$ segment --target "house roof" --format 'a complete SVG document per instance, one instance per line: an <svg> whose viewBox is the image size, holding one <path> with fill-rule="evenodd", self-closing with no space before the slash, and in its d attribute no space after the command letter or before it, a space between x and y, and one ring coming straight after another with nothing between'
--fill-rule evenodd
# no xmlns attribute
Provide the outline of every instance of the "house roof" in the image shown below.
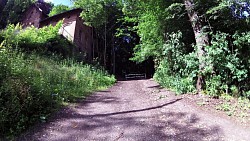
<svg viewBox="0 0 250 141"><path fill-rule="evenodd" d="M47 15L49 14L52 8L51 5L45 2L41 2L39 1L35 3L35 6L42 12Z"/></svg>
<svg viewBox="0 0 250 141"><path fill-rule="evenodd" d="M31 7L34 7L38 9L45 17L48 17L48 13L49 14L51 10L51 6L47 3L38 1L34 3L30 6L29 10Z"/></svg>
<svg viewBox="0 0 250 141"><path fill-rule="evenodd" d="M66 14L70 13L79 12L79 13L82 12L82 9L78 8L70 10L69 10L62 13L57 14L53 16L46 18L40 21L41 22L42 22L53 19L59 17L61 17Z"/></svg>

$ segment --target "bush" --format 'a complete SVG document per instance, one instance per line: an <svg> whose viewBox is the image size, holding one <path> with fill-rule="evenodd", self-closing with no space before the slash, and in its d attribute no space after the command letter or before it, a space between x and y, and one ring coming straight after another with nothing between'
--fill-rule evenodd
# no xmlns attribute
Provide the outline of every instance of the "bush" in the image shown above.
<svg viewBox="0 0 250 141"><path fill-rule="evenodd" d="M187 93L191 93L195 92L194 81L196 74L198 66L197 61L193 58L194 54L190 53L186 50L185 49L184 45L181 40L182 35L181 32L177 32L179 33L173 33L169 35L168 36L169 40L165 43L162 50L163 50L162 58L160 58L160 62L158 68L157 66L156 72L154 77L159 83L168 88L172 90L173 90L179 94Z"/></svg>
<svg viewBox="0 0 250 141"><path fill-rule="evenodd" d="M250 52L248 51L242 51L243 48L238 45L242 43L240 40L244 39L245 44L246 43L246 39L237 33L232 37L228 34L219 32L216 34L214 34L211 43L211 45L206 47L207 55L205 59L207 63L205 70L208 70L204 74L206 77L206 90L208 94L214 96L218 96L223 93L229 93L233 96L238 97L243 96L242 92L249 90L249 82L247 81L249 74L248 68L249 62L243 60L249 60L249 56L244 56L245 52ZM233 40L234 44L230 44Z"/></svg>
<svg viewBox="0 0 250 141"><path fill-rule="evenodd" d="M190 93L194 93L196 90L194 86L194 81L192 77L181 77L183 78L176 76L172 76L167 73L168 72L167 69L166 62L162 61L160 64L160 66L158 67L154 76L154 80L155 78L161 85L174 91L178 94Z"/></svg>
<svg viewBox="0 0 250 141"><path fill-rule="evenodd" d="M68 102L72 101L76 98L83 97L92 91L110 86L115 82L115 78L107 74L107 72L93 67L89 65L85 65L77 62L71 59L66 59L62 60L61 57L55 55L48 58L48 56L40 56L35 53L29 54L29 55L15 51L1 48L0 55L0 106L0 136L10 136L18 134L25 129L26 129L32 124L40 120L44 120L49 114L64 102Z"/></svg>
<svg viewBox="0 0 250 141"><path fill-rule="evenodd" d="M61 37L58 33L59 30L62 25L62 22L57 22L59 23L55 26L48 26L41 28L38 29L34 27L27 27L26 29L22 29L22 28L18 23L15 27L15 25L8 25L6 29L0 32L0 41L5 41L5 46L8 48L17 49L26 52L31 52L36 51L40 53L44 53L46 54L51 53L55 53L63 55L65 57L72 57L74 45L66 39Z"/></svg>
<svg viewBox="0 0 250 141"><path fill-rule="evenodd" d="M217 97L224 93L228 93L235 97L249 97L249 92L250 88L249 82L250 70L249 72L250 60L249 54L250 52L249 48L250 42L249 38L250 36L250 32L242 33L236 33L232 36L226 33L219 32L215 34L212 34L211 44L205 47L206 56L204 54L205 66L204 71L200 72L198 70L198 61L196 53L196 49L190 52L186 51L188 47L182 43L182 34L179 32L168 35L168 39L162 48L163 55L159 59L160 64L157 68L155 75L155 79L168 88L169 88L179 93L195 92L195 83L199 72L205 77L204 93L212 96Z"/></svg>

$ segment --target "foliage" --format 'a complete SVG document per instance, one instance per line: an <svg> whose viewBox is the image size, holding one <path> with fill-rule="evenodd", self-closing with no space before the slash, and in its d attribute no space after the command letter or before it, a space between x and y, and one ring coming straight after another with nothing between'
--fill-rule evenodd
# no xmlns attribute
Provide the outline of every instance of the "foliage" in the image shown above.
<svg viewBox="0 0 250 141"><path fill-rule="evenodd" d="M230 39L229 34L223 33L218 33L214 35L213 34L213 38L211 42L211 45L206 48L206 51L208 55L205 59L207 63L205 68L206 72L205 71L207 78L208 76L207 85L207 90L209 94L215 95L221 93L228 92L230 87L237 87L235 88L241 90L250 88L245 87L244 80L248 79L248 75L249 73L247 67L249 64L244 63L243 64L242 59L239 55L241 51L240 50L239 46L236 47L230 44L228 39ZM240 39L230 38L236 43ZM237 36L238 34L237 33L233 36ZM238 93L237 95L233 95L236 96L240 96ZM232 89L231 92L233 92ZM243 58L246 59L248 58Z"/></svg>
<svg viewBox="0 0 250 141"><path fill-rule="evenodd" d="M193 92L195 91L194 82L194 78L196 77L198 68L197 60L195 60L193 53L189 53L185 50L183 42L181 40L182 36L181 32L177 32L179 33L174 33L167 35L168 39L163 46L162 53L162 57L160 60L160 62L155 74L154 78L160 83L164 86L173 90L180 94L189 92Z"/></svg>
<svg viewBox="0 0 250 141"><path fill-rule="evenodd" d="M133 38L137 40L134 36L134 34L130 34L130 32L127 32L127 28L129 27L124 21L122 18L123 17L122 8L122 0L98 0L100 1L92 0L74 0L74 5L75 7L83 9L81 16L84 21L85 24L90 25L95 27L95 35L99 40L99 55L96 55L99 62L101 62L106 69L112 70L113 74L114 72L119 69L115 69L115 66L118 67L118 65L113 65L115 61L119 59L115 56L111 56L113 55L115 51L120 51L121 52L128 49L129 50L127 46L123 44L125 38L129 40L130 42L135 40L131 39ZM127 33L120 35L122 36L116 36L118 32L117 32L120 28L120 31L124 31ZM114 48L117 48L117 50L114 50Z"/></svg>
<svg viewBox="0 0 250 141"><path fill-rule="evenodd" d="M38 29L31 27L24 29L18 24L16 26L10 25L4 30L0 32L0 104L0 141L3 137L16 135L34 123L40 120L44 121L50 113L65 102L70 102L77 98L85 96L92 91L112 85L115 81L114 77L109 75L103 70L96 67L77 62L74 58L70 59L67 59L74 56L72 56L73 44L58 35L58 31L62 24L60 21L55 27L51 26Z"/></svg>
<svg viewBox="0 0 250 141"><path fill-rule="evenodd" d="M67 6L65 5L57 5L55 6L54 6L49 14L50 17L55 15L58 14L62 13L71 9Z"/></svg>
<svg viewBox="0 0 250 141"><path fill-rule="evenodd" d="M248 110L250 110L250 103L249 99L244 98L240 98L236 99L229 95L225 94L221 96L222 102L215 104L215 108L218 110L225 111L228 116L232 116L239 117L241 120L241 122L246 122L250 120Z"/></svg>
<svg viewBox="0 0 250 141"><path fill-rule="evenodd" d="M127 0L126 2L123 10L126 15L124 18L126 22L135 22L137 23L134 27L137 33L140 38L140 42L134 49L134 57L131 59L135 61L141 62L147 59L151 56L158 56L158 54L161 54L161 48L163 44L164 37L163 34L165 26L163 23L165 16L165 11L163 7L165 7L167 3L168 2L162 1L164 0L154 1L151 0L147 1L140 1L136 2ZM135 11L134 13L130 11Z"/></svg>
<svg viewBox="0 0 250 141"><path fill-rule="evenodd" d="M92 0L74 0L74 3L75 7L82 8L83 10L82 14L81 12L81 17L85 20L87 24L97 27L104 25L104 23L108 23L109 17L112 16L114 18L120 14L119 12L115 13L114 13L111 15L110 14L114 11L115 11L121 7L121 1L119 0L98 0L100 1Z"/></svg>
<svg viewBox="0 0 250 141"><path fill-rule="evenodd" d="M6 29L0 32L0 39L1 41L1 36L5 41L5 43L6 47L20 50L28 52L37 51L41 52L40 53L44 52L48 53L48 52L61 54L66 57L68 57L72 55L72 50L74 46L67 39L61 38L61 36L57 34L62 24L62 20L61 22L58 22L56 26L48 26L41 28L38 29L34 27L29 27L25 29L21 29L23 28L18 24L16 26L14 25L8 25Z"/></svg>
<svg viewBox="0 0 250 141"><path fill-rule="evenodd" d="M21 21L22 15L25 11L31 4L35 2L34 0L8 0L7 3L4 8L1 16L0 17L0 29L5 28L6 25L9 24L16 24Z"/></svg>
<svg viewBox="0 0 250 141"><path fill-rule="evenodd" d="M245 91L249 91L248 81L249 71L249 56L247 56L248 52L245 47L249 46L249 32L241 33L242 34L236 33L230 37L230 35L225 33L218 32L217 34L212 35L211 45L206 47L205 49L207 56L203 58L206 62L206 66L202 75L206 76L206 83L204 93L214 96L224 93L230 93L236 97L243 96L247 96L247 92L246 94ZM194 92L194 88L195 80L198 74L198 62L196 57L193 52L189 52L188 50L185 50L185 45L181 42L182 35L180 32L170 34L168 39L164 45L162 52L162 56L159 67L158 67L154 78L165 86L174 90L180 93Z"/></svg>
<svg viewBox="0 0 250 141"><path fill-rule="evenodd" d="M184 1L179 0L163 1L153 1L149 0L145 1L141 1L125 0L123 11L125 14L124 20L136 23L133 29L136 31L140 38L140 43L135 47L133 60L140 62L150 57L154 58L156 65L155 79L165 86L180 93L190 92L194 92L194 89L198 75L203 75L205 79L204 88L204 93L214 96L218 96L224 93L229 93L235 97L244 96L249 96L249 56L247 55L249 52L249 31L249 24L248 19L241 20L235 19L231 12L229 7L232 3L220 0L218 1L209 1L199 0L195 1L193 11L197 13L200 19L199 24L203 33L209 35L209 39L204 50L203 56L199 59L196 39L201 37L195 37L195 32L192 28L190 20L187 14L188 9L185 9L184 5ZM205 62L204 70L199 70L199 62Z"/></svg>
<svg viewBox="0 0 250 141"><path fill-rule="evenodd" d="M109 86L113 84L115 80L113 76L108 75L105 71L95 68L89 65L85 65L81 63L78 63L71 59L62 60L60 56L52 56L50 57L37 55L36 53L26 54L6 49L1 48L0 57L0 105L0 137L12 136L18 134L25 129L26 129L32 124L40 120L48 117L48 115L64 102L69 102L79 97L84 97L89 93L95 90Z"/></svg>

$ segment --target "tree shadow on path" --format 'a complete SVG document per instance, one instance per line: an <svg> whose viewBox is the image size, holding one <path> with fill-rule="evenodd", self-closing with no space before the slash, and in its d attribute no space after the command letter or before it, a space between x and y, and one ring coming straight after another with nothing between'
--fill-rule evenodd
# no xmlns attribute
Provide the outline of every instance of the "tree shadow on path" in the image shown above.
<svg viewBox="0 0 250 141"><path fill-rule="evenodd" d="M39 140L46 141L44 140L57 141L81 141L86 140L116 141L120 140L153 141L201 141L206 140L215 141L220 140L220 136L223 135L218 126L208 127L199 123L200 120L197 115L183 112L166 111L162 110L173 104L174 104L182 99L176 99L161 105L138 109L134 109L122 111L119 110L112 112L95 113L91 111L89 112L80 113L71 108L66 108L55 115L49 123L40 125L33 131L23 135L18 140L22 141L27 140ZM88 105L91 105L92 103L111 104L119 103L120 101L115 97L104 95L100 97L97 95L93 95L86 99L77 109L88 111Z"/></svg>

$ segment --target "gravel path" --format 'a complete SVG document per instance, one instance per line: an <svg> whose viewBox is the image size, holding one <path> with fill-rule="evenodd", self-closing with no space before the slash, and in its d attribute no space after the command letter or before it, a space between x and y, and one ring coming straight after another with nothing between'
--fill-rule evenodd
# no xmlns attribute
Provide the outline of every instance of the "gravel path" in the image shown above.
<svg viewBox="0 0 250 141"><path fill-rule="evenodd" d="M235 123L212 112L202 111L202 109L187 101L179 96L175 96L174 94L163 89L160 89L157 83L150 79L151 80L119 81L115 86L105 91L98 92L92 95L85 100L77 104L73 104L63 109L54 115L48 123L39 125L27 133L22 135L18 140L23 141L23 140L54 141L138 141L225 141L250 141L250 128L243 127Z"/></svg>

